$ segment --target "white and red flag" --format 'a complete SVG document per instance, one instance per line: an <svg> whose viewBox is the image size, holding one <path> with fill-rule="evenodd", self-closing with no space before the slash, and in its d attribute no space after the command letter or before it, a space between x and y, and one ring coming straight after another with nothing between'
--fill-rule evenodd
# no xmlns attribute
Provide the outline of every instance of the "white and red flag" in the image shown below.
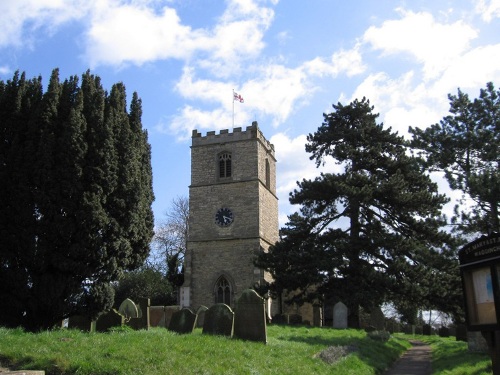
<svg viewBox="0 0 500 375"><path fill-rule="evenodd" d="M244 103L244 100L242 96L233 91L233 100L235 101L239 101L240 103Z"/></svg>

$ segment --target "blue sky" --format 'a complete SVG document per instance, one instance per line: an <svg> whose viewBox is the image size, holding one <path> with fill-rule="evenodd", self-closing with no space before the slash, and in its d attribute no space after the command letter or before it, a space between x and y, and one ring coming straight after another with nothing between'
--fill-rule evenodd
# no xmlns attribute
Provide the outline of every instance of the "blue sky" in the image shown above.
<svg viewBox="0 0 500 375"><path fill-rule="evenodd" d="M148 130L152 151L153 175L156 200L153 206L157 222L162 220L173 198L188 195L190 180L190 136L193 129L203 132L232 128L232 89L242 95L245 103L235 103L235 126L247 127L256 119L266 137L274 144L278 161L277 180L281 226L296 208L289 205L288 195L302 178L314 178L319 172L304 150L307 134L315 131L322 124L323 112L331 112L331 105L340 101L345 104L364 96L370 99L384 124L405 135L409 126L426 127L437 122L449 112L448 93L456 93L458 87L475 98L489 80L500 88L500 0L441 1L431 0L360 0L354 1L318 0L1 0L0 8L0 80L10 80L16 70L25 71L30 78L41 74L46 84L53 68L59 67L61 78L83 74L87 69L100 76L106 89L118 81L125 84L129 99L136 90L143 101L143 126ZM326 165L325 170L335 171L336 166ZM446 193L446 184L435 178Z"/></svg>

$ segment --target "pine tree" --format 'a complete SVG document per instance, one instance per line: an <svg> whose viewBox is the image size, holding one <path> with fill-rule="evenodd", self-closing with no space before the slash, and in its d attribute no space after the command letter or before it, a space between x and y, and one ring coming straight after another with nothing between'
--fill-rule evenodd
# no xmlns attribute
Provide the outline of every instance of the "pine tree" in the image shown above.
<svg viewBox="0 0 500 375"><path fill-rule="evenodd" d="M441 248L450 237L439 229L444 223L440 210L449 199L437 193L437 185L431 181L418 159L410 156L404 139L376 122L378 115L373 113L369 101L364 98L346 105L333 105L334 111L323 116L325 120L314 134L309 134L306 150L317 165L332 162L342 166L343 173L322 173L315 179L298 182L298 188L290 194L290 203L300 205L300 213L291 216L288 225L282 232L282 240L266 254L262 254L257 264L271 271L281 288L299 288L303 292L294 298L308 300L321 299L323 295L341 299L350 309L349 325L356 327L359 321L357 312L360 305L368 311L386 301L410 300L413 305L429 299L423 293L422 271L433 269L438 263L428 263L430 253L440 257Z"/></svg>
<svg viewBox="0 0 500 375"><path fill-rule="evenodd" d="M413 146L423 150L429 169L443 172L451 188L463 192L463 198L461 206L456 207L456 216L453 221L464 234L487 234L493 231L500 232L500 169L500 90L495 90L494 85L490 81L485 89L481 89L479 97L471 101L466 93L459 89L457 95L448 95L450 103L450 114L442 119L439 124L435 124L423 130L418 128L410 128L413 138Z"/></svg>

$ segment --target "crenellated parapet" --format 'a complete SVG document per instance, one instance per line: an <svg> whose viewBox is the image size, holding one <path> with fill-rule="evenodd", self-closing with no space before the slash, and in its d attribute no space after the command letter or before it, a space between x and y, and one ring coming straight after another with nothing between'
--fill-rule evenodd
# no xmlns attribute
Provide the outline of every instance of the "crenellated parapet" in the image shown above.
<svg viewBox="0 0 500 375"><path fill-rule="evenodd" d="M202 136L202 133L198 132L196 129L192 131L192 147L200 146L204 146L212 144L219 144L227 142L245 141L252 139L257 139L266 146L266 147L274 157L274 145L269 142L264 136L260 129L259 129L257 121L253 121L251 126L247 126L245 131L240 127L233 128L231 133L228 129L221 130L218 134L214 131L210 131L206 133L206 136Z"/></svg>

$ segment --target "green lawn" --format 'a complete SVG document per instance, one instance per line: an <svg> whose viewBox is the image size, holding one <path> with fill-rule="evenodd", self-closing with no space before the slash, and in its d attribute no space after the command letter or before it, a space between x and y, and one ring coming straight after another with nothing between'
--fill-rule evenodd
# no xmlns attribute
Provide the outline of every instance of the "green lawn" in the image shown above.
<svg viewBox="0 0 500 375"><path fill-rule="evenodd" d="M268 329L268 344L203 335L199 329L188 335L178 335L161 328L155 328L148 331L127 331L107 333L84 333L73 330L57 330L35 334L27 333L19 329L14 330L0 328L0 362L13 368L46 370L46 374L89 374L98 375L137 374L351 374L381 374L410 346L404 335L396 335L386 342L371 339L362 331L270 325ZM488 356L468 354L466 345L449 340L436 338L431 344L439 355L436 359L438 365L442 364L456 372L447 372L444 368L437 374L483 374L483 372L471 372L472 365L480 363L473 371L481 371L489 367ZM464 370L460 373L453 370L457 366ZM451 355L451 361L445 361ZM331 359L338 359L331 364ZM460 361L452 360L460 357Z"/></svg>

